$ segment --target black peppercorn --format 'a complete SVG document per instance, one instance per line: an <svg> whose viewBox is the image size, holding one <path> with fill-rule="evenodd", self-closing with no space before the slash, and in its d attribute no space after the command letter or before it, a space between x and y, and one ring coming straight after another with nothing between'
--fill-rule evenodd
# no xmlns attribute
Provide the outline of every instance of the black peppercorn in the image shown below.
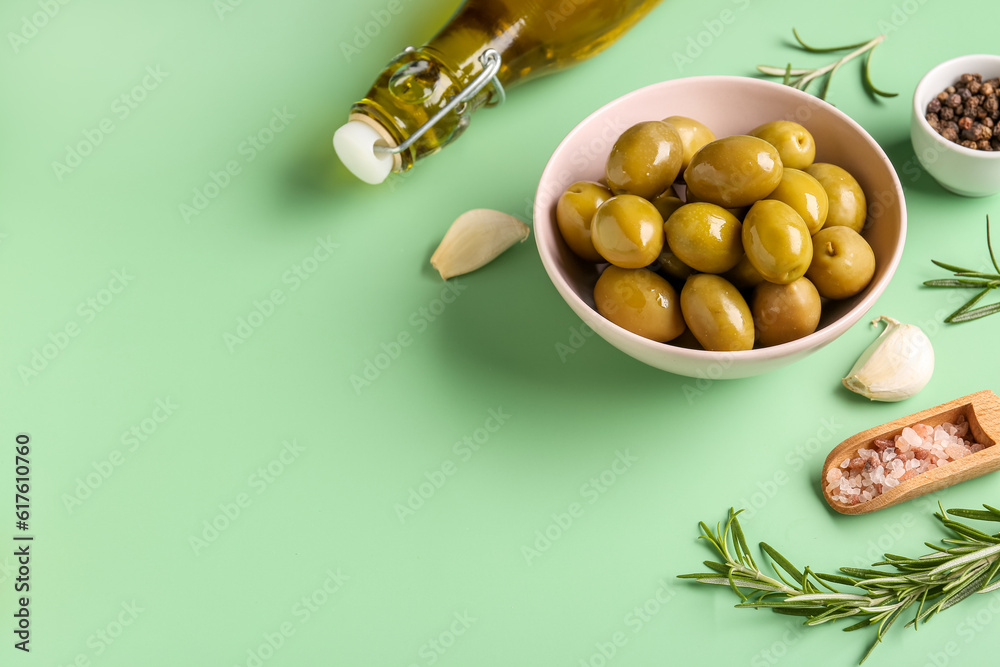
<svg viewBox="0 0 1000 667"><path fill-rule="evenodd" d="M961 75L954 85L948 87L929 101L925 111L925 117L929 125L945 139L973 149L995 151L1000 150L1000 103L1000 76L984 81L982 75L977 73L966 73Z"/></svg>

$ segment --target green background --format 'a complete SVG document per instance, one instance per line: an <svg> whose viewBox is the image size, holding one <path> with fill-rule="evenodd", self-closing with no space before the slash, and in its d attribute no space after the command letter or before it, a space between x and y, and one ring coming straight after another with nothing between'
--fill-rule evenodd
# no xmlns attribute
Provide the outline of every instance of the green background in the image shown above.
<svg viewBox="0 0 1000 667"><path fill-rule="evenodd" d="M349 2L69 2L23 43L12 39L41 7L33 0L11 0L0 8L3 103L0 107L0 384L5 502L12 503L14 436L24 431L32 437L32 652L13 649L13 546L0 550L2 665L466 665L855 664L870 638L825 627L803 631L789 618L731 609L732 595L675 580L711 554L696 538L699 519L715 523L731 505L749 506L746 532L821 570L864 563L883 550L916 554L941 536L927 502L917 501L864 517L832 514L817 493L817 472L830 448L859 430L981 389L997 388L996 319L943 328L954 295L920 289L921 280L944 276L929 261L985 262L984 216L1000 216L1000 198L964 199L948 194L916 166L909 140L910 95L921 74L944 59L997 47L993 4L871 0L824 3L667 0L611 49L579 67L512 90L505 107L477 112L467 133L447 150L377 188L355 181L334 159L329 138L380 69L402 47L427 40L458 3L403 0L403 11L348 60L344 49L387 3L380 0ZM660 80L703 74L751 74L756 63L822 65L830 58L800 53L789 44L793 25L816 44L850 43L889 31L873 60L874 81L900 97L872 102L862 91L857 62L838 73L829 97L884 145L905 184L910 231L901 265L870 316L885 314L923 326L937 350L936 376L920 395L901 404L872 404L841 389L839 380L876 333L863 321L818 354L766 376L722 383L674 376L642 365L595 337L577 339L581 324L548 282L531 239L447 291L427 260L457 214L486 206L528 218L537 178L555 145L582 117L623 93ZM994 661L1000 602L977 596L915 633L894 630L870 664L980 664ZM950 507L998 503L996 478L980 478L934 496ZM681 68L676 57L728 8L737 19ZM88 135L101 141L68 173L54 166ZM183 215L214 174L225 184L197 215ZM272 123L282 130L256 148L245 142ZM237 328L257 308L256 329ZM366 386L351 384L376 362Z"/></svg>

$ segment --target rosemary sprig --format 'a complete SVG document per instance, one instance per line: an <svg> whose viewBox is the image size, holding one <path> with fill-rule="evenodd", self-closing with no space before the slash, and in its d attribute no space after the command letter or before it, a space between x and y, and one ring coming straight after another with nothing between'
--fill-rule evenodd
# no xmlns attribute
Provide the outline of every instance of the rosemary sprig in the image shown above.
<svg viewBox="0 0 1000 667"><path fill-rule="evenodd" d="M954 536L942 540L946 547L927 543L934 551L916 559L888 553L870 568L840 567L841 574L815 573L807 567L800 570L771 546L761 542L760 547L769 558L777 579L765 574L753 559L737 517L742 510L731 509L724 527L719 523L714 531L702 522L702 536L721 557L722 562L704 561L711 572L679 575L685 579L696 579L699 583L727 586L741 599L736 608L769 609L778 613L804 616L807 627L848 618L858 621L843 629L850 632L877 624L876 638L858 664L865 661L899 617L912 606L914 614L905 627L915 626L975 593L988 593L1000 588L1000 533L989 535L948 516L1000 523L1000 510L984 505L985 510L951 509L946 512L939 504L940 511L934 515ZM837 586L852 586L856 592L843 591ZM889 566L896 571L875 569Z"/></svg>
<svg viewBox="0 0 1000 667"><path fill-rule="evenodd" d="M953 273L956 278L928 280L924 282L924 286L966 289L979 289L980 291L954 312L944 319L945 323L959 323L977 319L1000 312L1000 302L976 308L972 308L995 288L1000 287L1000 265L992 248L989 215L986 219L987 244L992 264L997 273L990 274L934 260L932 263Z"/></svg>
<svg viewBox="0 0 1000 667"><path fill-rule="evenodd" d="M828 53L847 50L853 50L834 62L821 68L792 68L791 62L785 68L761 65L756 68L765 75L783 78L783 83L805 91L813 81L827 75L818 96L825 101L832 77L840 67L851 60L867 53L863 67L863 80L867 89L872 95L884 97L894 97L899 94L884 91L875 86L870 75L871 58L875 47L885 39L885 35L880 35L868 41L836 47L814 47L804 42L793 27L793 33L796 40L803 50L812 53Z"/></svg>

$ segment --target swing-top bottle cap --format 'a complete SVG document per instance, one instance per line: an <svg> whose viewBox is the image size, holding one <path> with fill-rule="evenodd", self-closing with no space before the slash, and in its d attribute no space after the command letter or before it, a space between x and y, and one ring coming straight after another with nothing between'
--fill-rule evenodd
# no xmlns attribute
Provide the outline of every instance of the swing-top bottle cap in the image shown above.
<svg viewBox="0 0 1000 667"><path fill-rule="evenodd" d="M385 145L385 138L369 124L359 120L351 119L335 131L333 139L334 148L342 163L358 178L370 184L378 184L383 182L392 170L394 165L394 157L392 153L376 151L375 147L377 143Z"/></svg>

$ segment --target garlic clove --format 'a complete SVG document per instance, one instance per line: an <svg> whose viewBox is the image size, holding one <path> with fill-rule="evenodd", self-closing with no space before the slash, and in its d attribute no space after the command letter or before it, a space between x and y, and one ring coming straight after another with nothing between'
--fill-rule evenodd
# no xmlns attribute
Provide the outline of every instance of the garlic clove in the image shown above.
<svg viewBox="0 0 1000 667"><path fill-rule="evenodd" d="M869 345L842 382L847 389L875 401L893 402L903 400L917 394L929 381L934 371L934 353L930 341L921 329L914 325L904 324L890 317L882 316L872 321L874 327L883 321L887 323L886 328L878 338Z"/></svg>
<svg viewBox="0 0 1000 667"><path fill-rule="evenodd" d="M516 243L525 241L530 233L530 228L520 220L503 212L487 209L473 209L459 216L453 223L430 259L432 266L439 271L444 280L473 271L487 264Z"/></svg>

